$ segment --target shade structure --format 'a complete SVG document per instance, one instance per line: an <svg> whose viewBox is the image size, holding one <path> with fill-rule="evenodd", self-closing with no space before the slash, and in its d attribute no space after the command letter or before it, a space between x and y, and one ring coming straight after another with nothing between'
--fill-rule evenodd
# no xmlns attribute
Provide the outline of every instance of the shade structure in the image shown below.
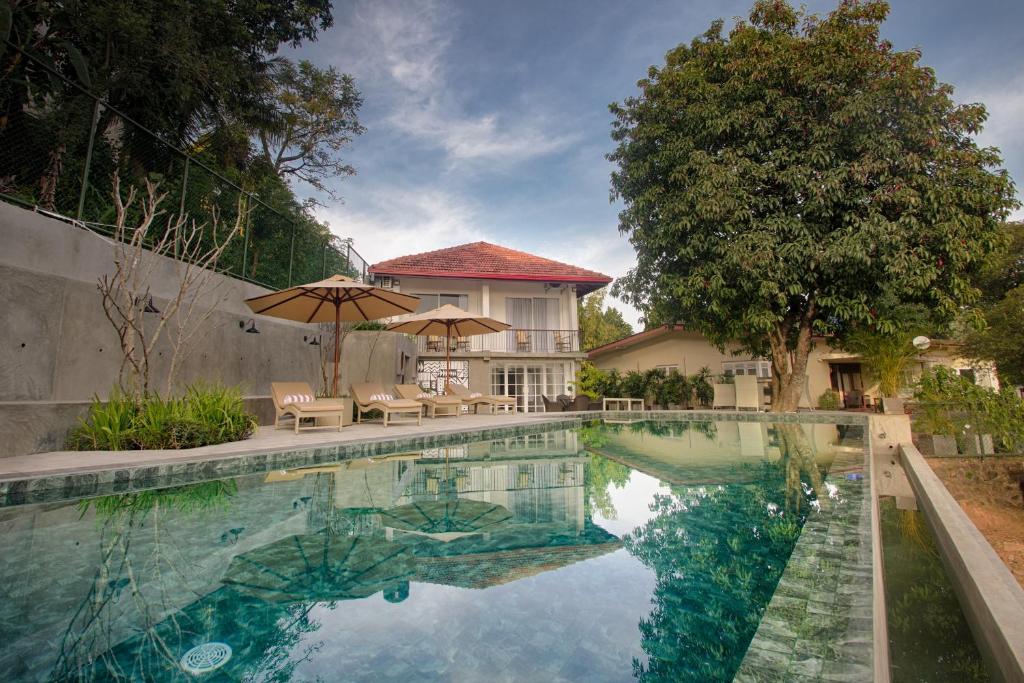
<svg viewBox="0 0 1024 683"><path fill-rule="evenodd" d="M389 330L420 336L446 336L446 384L451 376L450 340L451 336L465 337L504 331L512 328L509 324L481 315L475 315L455 306L448 304L426 312L414 315L388 325Z"/></svg>
<svg viewBox="0 0 1024 683"><path fill-rule="evenodd" d="M334 275L324 280L293 287L269 294L247 299L246 303L254 313L307 323L335 323L334 370L332 385L332 396L338 396L338 384L340 353L340 342L337 328L341 322L366 321L415 312L419 304L419 298L358 282L342 275Z"/></svg>
<svg viewBox="0 0 1024 683"><path fill-rule="evenodd" d="M507 508L495 504L452 496L440 500L420 501L380 512L381 522L392 528L407 531L429 535L458 535L494 530L503 526L512 519L512 515Z"/></svg>
<svg viewBox="0 0 1024 683"><path fill-rule="evenodd" d="M233 558L221 582L242 593L269 602L319 602L365 598L379 591L390 589L412 577L415 571L415 558L406 547L377 538L358 536L338 536L326 533L289 536Z"/></svg>

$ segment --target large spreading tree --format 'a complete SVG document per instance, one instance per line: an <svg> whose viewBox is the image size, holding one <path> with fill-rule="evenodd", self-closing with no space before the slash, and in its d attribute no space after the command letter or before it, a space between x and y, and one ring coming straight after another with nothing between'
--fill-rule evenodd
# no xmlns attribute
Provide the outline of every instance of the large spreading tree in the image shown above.
<svg viewBox="0 0 1024 683"><path fill-rule="evenodd" d="M721 20L690 44L669 51L664 66L651 68L637 95L612 106L616 149L608 158L618 166L612 177L612 198L624 201L619 224L637 251L637 265L616 286L623 297L641 309L649 323L684 321L720 346L731 340L772 361L773 411L794 410L798 402L814 334L837 334L860 325L889 330L895 322L875 303L887 295L908 303L921 303L951 317L977 295L970 276L999 243L999 227L1015 204L1013 186L995 149L978 147L974 139L987 115L982 104L956 104L952 87L937 80L932 70L920 64L919 51L896 51L879 33L889 9L885 1L843 2L828 16L805 15L781 0L761 2L725 36Z"/></svg>

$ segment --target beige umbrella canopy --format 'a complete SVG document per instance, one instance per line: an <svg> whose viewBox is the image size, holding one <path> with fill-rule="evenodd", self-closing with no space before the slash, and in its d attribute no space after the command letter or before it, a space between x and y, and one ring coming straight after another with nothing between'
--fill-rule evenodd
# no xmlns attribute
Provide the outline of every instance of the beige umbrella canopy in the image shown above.
<svg viewBox="0 0 1024 683"><path fill-rule="evenodd" d="M333 359L334 363L334 373L332 385L332 396L338 396L338 385L340 350L337 328L342 321L366 321L414 312L419 304L420 298L357 282L345 276L334 275L324 280L297 286L269 294L247 299L246 303L254 313L307 323L335 323L336 328Z"/></svg>
<svg viewBox="0 0 1024 683"><path fill-rule="evenodd" d="M465 337L504 331L512 328L509 324L487 317L472 314L455 306L448 304L426 312L411 316L387 326L389 330L420 336L446 336L446 373L445 382L447 383L451 375L450 340L451 336Z"/></svg>

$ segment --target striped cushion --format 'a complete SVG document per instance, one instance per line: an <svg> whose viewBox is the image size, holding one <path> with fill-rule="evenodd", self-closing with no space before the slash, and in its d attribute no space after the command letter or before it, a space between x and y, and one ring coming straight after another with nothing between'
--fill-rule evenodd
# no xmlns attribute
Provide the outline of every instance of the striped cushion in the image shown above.
<svg viewBox="0 0 1024 683"><path fill-rule="evenodd" d="M314 396L307 394L287 394L282 399L282 405L305 403L314 401Z"/></svg>

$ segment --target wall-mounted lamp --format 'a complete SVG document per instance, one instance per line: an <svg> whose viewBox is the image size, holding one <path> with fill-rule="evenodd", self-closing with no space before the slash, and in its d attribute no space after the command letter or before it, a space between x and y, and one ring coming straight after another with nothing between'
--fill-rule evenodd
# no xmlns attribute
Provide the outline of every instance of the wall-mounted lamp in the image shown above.
<svg viewBox="0 0 1024 683"><path fill-rule="evenodd" d="M240 329L245 329L245 333L255 334L259 334L259 330L256 328L254 319L250 319L247 321L240 321L239 324ZM249 326L246 330L245 328L247 322Z"/></svg>
<svg viewBox="0 0 1024 683"><path fill-rule="evenodd" d="M152 296L149 296L142 308L143 313L160 313L159 309L155 308L154 302ZM141 297L137 297L133 300L136 306L142 304L142 300Z"/></svg>
<svg viewBox="0 0 1024 683"><path fill-rule="evenodd" d="M320 341L318 336L314 335L310 336L308 335L304 335L302 340L312 346L320 346Z"/></svg>

